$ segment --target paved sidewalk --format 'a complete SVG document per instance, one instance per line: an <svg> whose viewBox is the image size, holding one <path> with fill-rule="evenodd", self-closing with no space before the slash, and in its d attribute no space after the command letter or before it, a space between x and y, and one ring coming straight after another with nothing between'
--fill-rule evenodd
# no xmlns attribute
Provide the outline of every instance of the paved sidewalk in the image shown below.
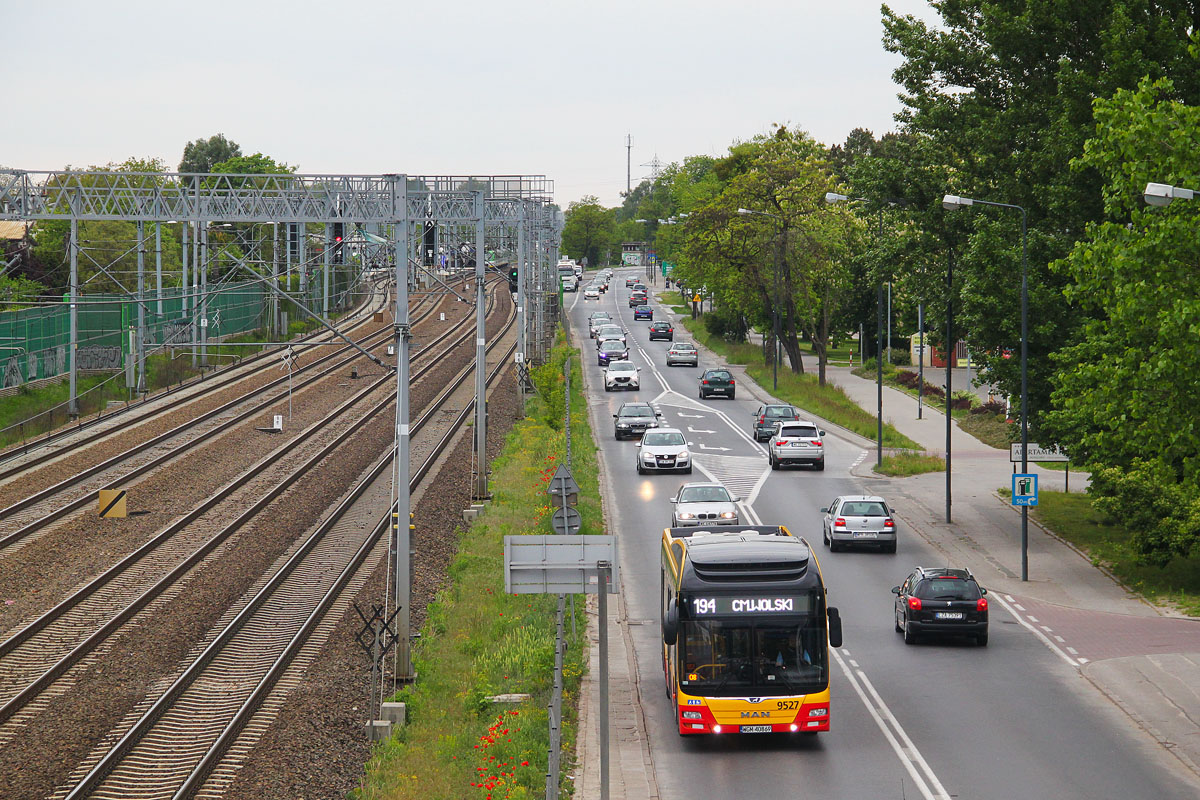
<svg viewBox="0 0 1200 800"><path fill-rule="evenodd" d="M609 662L609 772L610 776L609 797L613 800L646 800L659 797L653 770L641 700L635 654L622 595L610 596L608 630ZM596 596L588 595L589 670L583 682L579 721L579 740L577 750L576 797L589 799L601 797L599 730L599 642Z"/></svg>

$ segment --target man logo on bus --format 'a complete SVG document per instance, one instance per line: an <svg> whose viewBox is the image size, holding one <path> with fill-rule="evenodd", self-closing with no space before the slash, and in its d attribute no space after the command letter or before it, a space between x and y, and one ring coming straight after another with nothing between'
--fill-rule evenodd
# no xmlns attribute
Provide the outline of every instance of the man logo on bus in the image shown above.
<svg viewBox="0 0 1200 800"><path fill-rule="evenodd" d="M741 718L766 718L771 716L771 711L743 711L741 714Z"/></svg>

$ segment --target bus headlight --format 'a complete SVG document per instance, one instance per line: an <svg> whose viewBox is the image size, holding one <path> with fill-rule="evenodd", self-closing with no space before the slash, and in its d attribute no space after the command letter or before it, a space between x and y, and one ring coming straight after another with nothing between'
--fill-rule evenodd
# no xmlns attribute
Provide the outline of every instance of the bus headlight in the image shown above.
<svg viewBox="0 0 1200 800"><path fill-rule="evenodd" d="M697 720L702 719L702 713L695 711L683 711L681 716L685 719L693 719Z"/></svg>

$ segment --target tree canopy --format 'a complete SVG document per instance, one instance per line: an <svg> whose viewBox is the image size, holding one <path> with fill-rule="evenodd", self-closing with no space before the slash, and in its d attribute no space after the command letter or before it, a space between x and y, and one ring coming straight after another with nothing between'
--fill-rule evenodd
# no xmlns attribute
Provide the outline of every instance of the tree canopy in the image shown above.
<svg viewBox="0 0 1200 800"><path fill-rule="evenodd" d="M218 133L206 139L202 138L189 142L185 145L182 158L179 166L179 173L207 173L212 172L217 164L242 155L241 148L237 143L227 139L223 133Z"/></svg>

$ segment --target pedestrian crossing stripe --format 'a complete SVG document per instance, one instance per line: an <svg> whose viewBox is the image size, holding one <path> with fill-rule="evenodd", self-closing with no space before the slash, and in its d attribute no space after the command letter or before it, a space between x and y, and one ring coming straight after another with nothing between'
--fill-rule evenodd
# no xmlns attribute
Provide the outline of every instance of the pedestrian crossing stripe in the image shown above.
<svg viewBox="0 0 1200 800"><path fill-rule="evenodd" d="M104 518L126 518L126 500L127 494L126 490L114 490L100 489L99 494L99 517Z"/></svg>
<svg viewBox="0 0 1200 800"><path fill-rule="evenodd" d="M698 454L694 456L696 466L712 480L723 484L731 493L744 501L751 502L761 483L771 473L763 457L753 457Z"/></svg>

